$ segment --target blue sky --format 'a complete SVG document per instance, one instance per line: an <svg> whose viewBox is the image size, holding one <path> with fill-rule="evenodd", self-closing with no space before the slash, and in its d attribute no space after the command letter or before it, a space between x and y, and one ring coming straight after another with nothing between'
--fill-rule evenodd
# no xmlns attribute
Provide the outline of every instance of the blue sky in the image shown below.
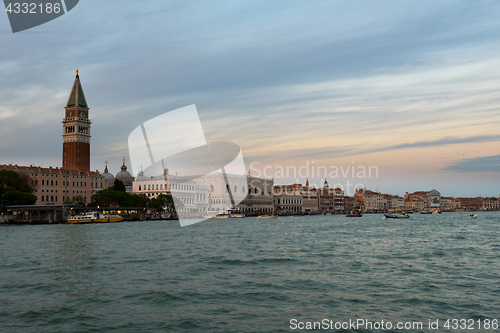
<svg viewBox="0 0 500 333"><path fill-rule="evenodd" d="M59 166L61 162L63 109L74 79L74 70L78 68L92 118L92 168L102 170L107 159L114 174L119 170L122 156L128 157L127 136L139 124L161 114L187 105L196 104L208 141L233 141L241 147L247 163L259 162L261 166L301 166L312 160L317 165L350 165L379 166L379 178L361 180L369 188L391 193L437 188L444 195L500 195L500 167L498 160L500 137L500 4L493 1L443 1L437 2L397 1L361 2L339 1L107 1L86 0L62 17L28 31L12 34L6 15L0 15L0 122L0 163L30 164ZM298 180L290 178L275 180L280 183ZM342 178L329 182L342 183Z"/></svg>

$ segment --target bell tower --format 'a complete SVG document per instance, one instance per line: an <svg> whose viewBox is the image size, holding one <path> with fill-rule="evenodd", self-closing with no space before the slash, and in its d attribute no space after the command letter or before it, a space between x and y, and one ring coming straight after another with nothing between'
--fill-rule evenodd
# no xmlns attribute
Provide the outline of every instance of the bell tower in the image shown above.
<svg viewBox="0 0 500 333"><path fill-rule="evenodd" d="M65 110L65 117L62 122L63 124L63 159L62 168L66 170L73 170L82 172L86 172L90 171L90 132L91 122L89 118L89 109L82 88L77 70L75 79Z"/></svg>

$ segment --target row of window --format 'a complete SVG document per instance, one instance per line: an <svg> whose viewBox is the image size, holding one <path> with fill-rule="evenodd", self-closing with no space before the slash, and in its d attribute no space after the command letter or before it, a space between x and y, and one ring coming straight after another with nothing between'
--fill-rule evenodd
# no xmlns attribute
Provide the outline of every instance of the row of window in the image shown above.
<svg viewBox="0 0 500 333"><path fill-rule="evenodd" d="M169 190L175 190L194 191L196 186L184 184L169 184ZM167 187L166 184L149 184L148 183L147 188L145 184L143 188L142 185L139 185L138 190L140 191L144 189L145 190L166 190Z"/></svg>
<svg viewBox="0 0 500 333"><path fill-rule="evenodd" d="M58 196L52 196L46 195L48 196L41 196L41 201L44 202L58 202ZM62 199L62 201L68 200L71 198L68 196L63 196ZM86 202L87 200L86 196L85 198L84 196L83 201ZM75 198L73 195L72 199L74 200Z"/></svg>
<svg viewBox="0 0 500 333"><path fill-rule="evenodd" d="M84 192L86 195L87 191L78 191L77 189L76 193L78 194L79 193L83 194ZM46 190L46 191L42 189L41 192L44 193L49 193L49 190ZM68 190L63 190L62 193L70 193L70 191ZM54 193L54 190L50 190L50 193ZM58 193L58 190L55 190L55 193ZM74 189L72 192L73 193L75 193ZM35 192L38 192L38 190L35 190Z"/></svg>
<svg viewBox="0 0 500 333"><path fill-rule="evenodd" d="M83 182L73 181L72 183L72 187L87 187L87 182ZM50 180L50 184L48 179L46 181L42 179L41 184L43 186L54 186L54 180ZM70 181L63 181L61 185L65 187L70 186ZM58 181L56 179L55 183L55 186L58 186ZM91 187L95 186L94 185L93 181L92 183L91 181ZM36 179L35 184L38 185L38 180L37 181ZM101 189L102 187L102 181L101 183ZM96 185L99 185L97 182Z"/></svg>
<svg viewBox="0 0 500 333"><path fill-rule="evenodd" d="M302 200L298 199L277 199L277 204L302 204Z"/></svg>
<svg viewBox="0 0 500 333"><path fill-rule="evenodd" d="M77 178L75 179L87 179L87 176L76 176L72 176L73 179ZM42 174L37 176L43 177L54 177L54 174L49 175L47 174ZM60 175L64 178L70 178L70 176L68 175ZM36 174L31 174L32 177L34 177L38 175ZM55 176L57 179L59 175L57 174Z"/></svg>

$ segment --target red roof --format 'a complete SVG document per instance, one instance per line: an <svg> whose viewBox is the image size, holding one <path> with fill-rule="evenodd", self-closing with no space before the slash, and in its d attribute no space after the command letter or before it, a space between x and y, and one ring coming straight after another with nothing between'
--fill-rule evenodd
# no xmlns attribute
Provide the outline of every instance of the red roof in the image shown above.
<svg viewBox="0 0 500 333"><path fill-rule="evenodd" d="M4 165L0 165L0 170L4 169L9 170L26 172L31 173L55 174L73 175L94 176L98 176L101 174L97 171L91 171L87 173L75 171L76 170L67 170L56 167L57 168L48 167L50 168L45 168L38 166L20 166L11 164L7 165L3 164Z"/></svg>

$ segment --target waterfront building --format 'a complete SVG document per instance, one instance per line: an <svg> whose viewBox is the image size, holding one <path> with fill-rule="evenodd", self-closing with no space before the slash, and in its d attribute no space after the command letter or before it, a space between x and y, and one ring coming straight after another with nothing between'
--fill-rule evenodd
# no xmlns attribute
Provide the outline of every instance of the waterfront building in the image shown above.
<svg viewBox="0 0 500 333"><path fill-rule="evenodd" d="M500 208L500 201L498 198L490 197L488 198L482 198L481 208L485 210L499 210Z"/></svg>
<svg viewBox="0 0 500 333"><path fill-rule="evenodd" d="M387 210L390 211L395 211L404 210L405 208L404 198L387 194L384 194L385 199L387 204L386 205Z"/></svg>
<svg viewBox="0 0 500 333"><path fill-rule="evenodd" d="M273 187L274 179L267 179L259 178L249 175L246 176L248 193L244 200L237 205L237 207L243 210L247 216L266 214L274 214L274 204Z"/></svg>
<svg viewBox="0 0 500 333"><path fill-rule="evenodd" d="M21 166L8 164L10 165L0 165L0 169L11 170L29 176L34 195L37 197L36 205L57 204L62 204L66 201L81 201L85 203L90 203L92 195L97 193L100 190L104 189L105 179L96 171L80 172L72 170L66 170L55 167L43 168L39 166Z"/></svg>
<svg viewBox="0 0 500 333"><path fill-rule="evenodd" d="M460 208L461 208L461 202L460 198L454 198L454 197L449 199L450 203L450 209L452 210L456 210Z"/></svg>
<svg viewBox="0 0 500 333"><path fill-rule="evenodd" d="M311 189L309 183L308 179L306 179L306 184L302 188L300 194L301 192L302 197L303 211L306 213L315 213L319 211L319 201L316 189L315 188Z"/></svg>
<svg viewBox="0 0 500 333"><path fill-rule="evenodd" d="M433 189L430 191L418 191L411 193L406 192L405 198L405 202L411 202L411 205L418 210L431 209L440 209L441 205L441 194L437 190ZM423 206L422 204L423 201Z"/></svg>
<svg viewBox="0 0 500 333"><path fill-rule="evenodd" d="M316 194L318 195L318 207L320 211L334 213L339 213L343 212L345 208L344 199L344 191L339 188L330 188L328 183L326 179L325 180L322 188L316 190Z"/></svg>
<svg viewBox="0 0 500 333"><path fill-rule="evenodd" d="M460 200L460 208L464 209L465 210L478 210L481 208L482 204L482 199L481 197L477 197L475 198L459 198Z"/></svg>
<svg viewBox="0 0 500 333"><path fill-rule="evenodd" d="M182 203L182 207L176 207L177 213L203 213L207 211L208 207L208 190L206 186L198 185L196 180L186 177L170 175L166 167L162 175L154 176L145 176L143 171L141 170L133 182L132 188L132 192L150 199L155 198L161 194L174 196L178 201Z"/></svg>
<svg viewBox="0 0 500 333"><path fill-rule="evenodd" d="M277 214L295 214L302 213L303 211L302 195L299 193L297 194L275 194L274 197L275 210Z"/></svg>
<svg viewBox="0 0 500 333"><path fill-rule="evenodd" d="M441 210L444 211L450 211L452 209L451 204L451 202L452 198L448 197L441 197Z"/></svg>
<svg viewBox="0 0 500 333"><path fill-rule="evenodd" d="M302 184L280 185L275 185L273 189L275 200L275 208L278 212L280 211L290 213L295 212L314 213L319 210L318 200L318 196L315 189L310 189L308 180L306 180L306 185L302 187Z"/></svg>
<svg viewBox="0 0 500 333"><path fill-rule="evenodd" d="M425 210L426 206L426 202L423 198L417 197L413 197L411 198L405 199L404 204L405 202L405 210L412 211L417 211L417 212Z"/></svg>
<svg viewBox="0 0 500 333"><path fill-rule="evenodd" d="M355 196L359 201L363 203L365 211L370 212L386 211L386 206L384 206L384 197L381 193L372 191L365 188L356 191Z"/></svg>
<svg viewBox="0 0 500 333"><path fill-rule="evenodd" d="M306 184L303 188L302 188L300 193L302 197L303 212L308 213L315 213L319 211L319 198L316 192L317 192L316 189L312 189L309 187L309 183L307 179Z"/></svg>
<svg viewBox="0 0 500 333"><path fill-rule="evenodd" d="M433 189L427 194L427 208L434 209L440 209L441 205L441 194L437 190Z"/></svg>
<svg viewBox="0 0 500 333"><path fill-rule="evenodd" d="M207 196L208 207L206 208L210 211L221 213L226 211L227 209L232 208L242 201L247 196L247 192L249 188L247 182L247 176L243 175L227 174L229 173L224 174L220 172L216 172L197 178L196 182L199 187L201 196Z"/></svg>

